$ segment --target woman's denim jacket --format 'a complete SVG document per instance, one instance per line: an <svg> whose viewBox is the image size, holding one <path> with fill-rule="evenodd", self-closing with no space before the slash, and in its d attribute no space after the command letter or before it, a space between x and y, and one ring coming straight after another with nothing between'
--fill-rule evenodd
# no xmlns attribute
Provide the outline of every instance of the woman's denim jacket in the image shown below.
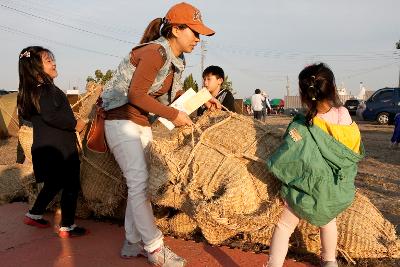
<svg viewBox="0 0 400 267"><path fill-rule="evenodd" d="M102 98L102 106L105 111L119 107L128 103L128 94L131 80L136 68L130 61L130 52L122 61L114 72L111 80L106 83L101 96ZM166 59L165 63L159 71L154 82L148 91L149 95L161 89L165 80L169 73L172 64L175 67L174 72L172 90L167 94L162 95L157 98L159 102L168 105L176 97L176 92L182 89L181 75L184 69L184 56L176 57L173 53L169 44L168 40L161 36L159 39L148 43L142 44L134 48L135 49L146 45L152 43L160 44L166 50Z"/></svg>

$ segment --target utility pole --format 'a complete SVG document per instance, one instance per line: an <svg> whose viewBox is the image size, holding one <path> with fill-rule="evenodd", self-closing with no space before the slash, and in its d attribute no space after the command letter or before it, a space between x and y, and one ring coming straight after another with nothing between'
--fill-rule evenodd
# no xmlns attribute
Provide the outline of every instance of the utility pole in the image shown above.
<svg viewBox="0 0 400 267"><path fill-rule="evenodd" d="M287 91L286 94L288 97L290 94L290 88L289 79L287 75L286 80L287 80L286 91Z"/></svg>
<svg viewBox="0 0 400 267"><path fill-rule="evenodd" d="M400 39L396 44L396 49L400 49ZM399 82L398 87L400 87L400 64L399 67Z"/></svg>
<svg viewBox="0 0 400 267"><path fill-rule="evenodd" d="M205 54L207 50L206 51L206 46L207 42L203 40L201 40L201 76L204 70Z"/></svg>

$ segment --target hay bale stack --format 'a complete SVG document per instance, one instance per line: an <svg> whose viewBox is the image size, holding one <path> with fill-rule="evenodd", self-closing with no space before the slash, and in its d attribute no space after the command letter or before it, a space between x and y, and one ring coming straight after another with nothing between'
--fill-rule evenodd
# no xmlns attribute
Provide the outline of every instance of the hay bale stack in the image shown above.
<svg viewBox="0 0 400 267"><path fill-rule="evenodd" d="M278 194L280 185L276 178L266 171L265 160L281 143L282 130L266 125L240 115L223 112L217 112L204 115L196 124L196 130L178 129L168 138L155 139L150 150L150 180L149 192L154 204L181 210L198 225L206 239L213 244L219 244L241 232L247 241L269 245L274 228L283 207ZM355 201L351 207L338 216L339 250L350 262L352 258L367 258L400 257L400 242L391 223L384 219L382 215L365 196L357 192ZM308 252L318 253L320 248L319 229L302 220L293 239L293 247ZM166 224L170 219L162 217L162 224Z"/></svg>
<svg viewBox="0 0 400 267"><path fill-rule="evenodd" d="M280 212L280 203L277 198L279 182L268 173L265 167L265 157L275 150L281 141L282 131L241 115L224 112L214 112L201 117L197 123L195 132L188 129L178 130L169 138L155 139L152 144L150 154L151 165L149 183L149 192L153 202L158 205L179 209L191 217L197 224L208 241L213 244L218 244L240 232L257 231L273 218L277 218Z"/></svg>
<svg viewBox="0 0 400 267"><path fill-rule="evenodd" d="M0 205L12 202L12 201L23 198L26 196L25 192L20 182L21 177L32 176L32 170L23 165L19 164L14 164L10 165L0 165Z"/></svg>

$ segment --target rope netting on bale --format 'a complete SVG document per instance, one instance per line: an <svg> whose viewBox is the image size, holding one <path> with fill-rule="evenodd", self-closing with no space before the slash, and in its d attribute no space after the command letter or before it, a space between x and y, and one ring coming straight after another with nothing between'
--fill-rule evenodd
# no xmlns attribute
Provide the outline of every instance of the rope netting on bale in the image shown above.
<svg viewBox="0 0 400 267"><path fill-rule="evenodd" d="M395 227L387 220L383 216L371 202L367 197L356 191L355 199L352 205L337 217L338 235L338 251L349 261L353 258L400 258L400 241L396 235ZM319 229L305 221L301 221L298 228L293 237L294 248L305 249L309 252L318 253L320 250L320 242Z"/></svg>
<svg viewBox="0 0 400 267"><path fill-rule="evenodd" d="M279 146L283 130L276 127L266 125L245 116L226 112L215 112L204 115L197 122L194 131L187 129L178 130L168 138L154 140L151 147L150 156L151 165L149 183L149 190L153 203L162 206L170 207L183 211L195 221L208 241L213 244L218 244L240 232L251 232L262 228L266 223L277 219L281 211L280 202L277 197L280 185L278 181L272 177L265 167L265 158Z"/></svg>
<svg viewBox="0 0 400 267"><path fill-rule="evenodd" d="M200 228L203 235L212 244L220 244L227 239L240 235L248 242L269 245L275 225L283 208L279 195L280 184L275 177L267 171L265 163L267 158L281 143L283 130L275 126L264 124L244 116L226 112L205 113L197 122L193 130L185 128L178 129L169 136L160 138L156 135L150 150L150 164L149 193L154 204L183 212L192 221L187 229L194 229L193 221ZM340 252L349 262L354 258L399 258L400 244L393 225L385 219L382 215L366 197L357 192L354 204L337 217L339 237L338 246ZM302 220L292 239L292 247L300 251L318 253L320 248L319 229ZM163 216L156 221L167 232L174 234L169 224L170 218ZM186 223L182 219L181 224Z"/></svg>

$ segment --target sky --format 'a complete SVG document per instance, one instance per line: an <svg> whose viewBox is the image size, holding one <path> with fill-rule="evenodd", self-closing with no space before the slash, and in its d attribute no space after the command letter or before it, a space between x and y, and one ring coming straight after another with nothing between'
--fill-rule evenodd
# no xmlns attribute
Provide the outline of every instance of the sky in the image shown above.
<svg viewBox="0 0 400 267"><path fill-rule="evenodd" d="M211 65L221 66L232 83L236 98L245 98L251 96L256 88L262 89L272 98L283 98L288 84L290 95L298 95L297 75L304 67L315 62L323 62L329 65L334 72L338 87L344 86L350 94L357 95L361 82L369 91L385 87L397 87L399 83L400 49L396 49L396 42L400 41L400 0L394 0L267 0L241 1L203 0L188 2L200 9L204 23L216 32L215 36L201 38L205 43L204 67ZM115 1L91 0L82 1L68 0L0 0L0 89L18 90L18 54L25 46L38 45L48 48L55 54L59 76L55 79L55 84L65 91L74 87L84 91L87 76L93 76L96 69L104 71L115 69L119 62L140 39L145 28L152 19L164 16L170 7L180 1L141 0ZM201 51L199 43L193 52L185 55L187 64L184 76L191 74L201 86Z"/></svg>

